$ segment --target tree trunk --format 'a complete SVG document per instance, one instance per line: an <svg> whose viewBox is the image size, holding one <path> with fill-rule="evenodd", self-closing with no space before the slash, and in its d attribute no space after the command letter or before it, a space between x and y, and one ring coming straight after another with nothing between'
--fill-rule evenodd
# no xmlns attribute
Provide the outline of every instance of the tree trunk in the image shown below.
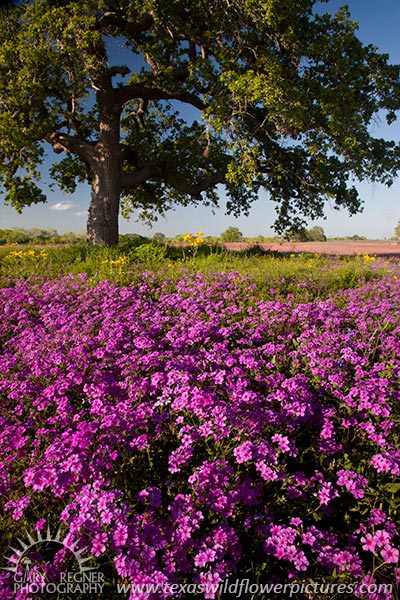
<svg viewBox="0 0 400 600"><path fill-rule="evenodd" d="M116 246L119 241L119 213L121 189L120 124L121 106L115 105L114 91L111 85L111 81L107 73L99 77L99 89L96 93L99 113L99 139L95 146L94 152L91 157L90 164L93 176L91 181L92 191L87 227L87 243L94 245Z"/></svg>
<svg viewBox="0 0 400 600"><path fill-rule="evenodd" d="M118 157L108 150L100 154L93 171L92 190L91 200L87 225L87 240L90 245L97 245L114 246L118 244L119 236L119 211L121 190L120 169Z"/></svg>

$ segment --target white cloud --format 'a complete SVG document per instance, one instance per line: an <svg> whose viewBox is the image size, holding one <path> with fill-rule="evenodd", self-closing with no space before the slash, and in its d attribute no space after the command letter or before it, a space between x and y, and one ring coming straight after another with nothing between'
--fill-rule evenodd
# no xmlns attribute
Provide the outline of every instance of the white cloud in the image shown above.
<svg viewBox="0 0 400 600"><path fill-rule="evenodd" d="M50 210L63 211L65 211L77 206L75 203L65 202L59 202L49 206Z"/></svg>
<svg viewBox="0 0 400 600"><path fill-rule="evenodd" d="M87 216L88 212L89 211L77 211L79 212L75 212L75 215L79 217L83 216Z"/></svg>

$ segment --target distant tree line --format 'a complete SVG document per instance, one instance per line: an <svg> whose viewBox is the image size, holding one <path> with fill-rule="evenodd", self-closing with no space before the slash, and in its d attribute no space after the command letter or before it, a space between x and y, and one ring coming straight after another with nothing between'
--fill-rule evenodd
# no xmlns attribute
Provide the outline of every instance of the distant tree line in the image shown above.
<svg viewBox="0 0 400 600"><path fill-rule="evenodd" d="M322 227L319 226L315 226L310 229L302 228L290 229L284 234L283 241L305 242L310 241L326 241L327 238Z"/></svg>
<svg viewBox="0 0 400 600"><path fill-rule="evenodd" d="M288 241L295 242L320 241L326 241L327 237L321 226L315 226L309 229L298 229L289 231L283 236L268 236L260 235L253 237L245 237L238 227L230 226L218 236L204 236L203 241L207 243L235 243L239 242L254 243L276 243ZM82 233L68 232L60 234L56 229L48 228L44 229L36 228L25 229L18 227L7 229L0 229L0 245L13 244L72 244L84 242L86 236ZM163 232L157 232L152 235L152 240L159 243L178 242L184 242L184 234L179 234L172 238L168 238ZM150 238L133 233L128 234L120 234L119 239L120 244L135 242L149 242ZM356 234L351 236L330 238L336 240L350 240L354 241L368 239ZM395 229L393 239L400 239L400 220Z"/></svg>
<svg viewBox="0 0 400 600"><path fill-rule="evenodd" d="M322 242L328 239L322 227L318 226L311 227L310 229L302 228L291 229L281 236L265 236L261 234L254 237L245 236L237 227L230 226L218 236L206 236L203 241L217 243L217 242L230 243L238 242L253 243L272 243L320 241ZM349 236L345 236L329 238L335 240L340 240L359 241L368 239L364 236L356 234ZM167 242L168 238L160 231L153 235L153 240L158 241L163 241ZM172 239L176 242L184 242L184 234L179 234ZM400 221L397 229L400 240Z"/></svg>
<svg viewBox="0 0 400 600"><path fill-rule="evenodd" d="M54 229L48 228L47 229L33 228L26 229L17 227L19 228L4 229L0 229L0 245L13 244L71 244L81 242L85 239L85 235L71 232L60 234Z"/></svg>

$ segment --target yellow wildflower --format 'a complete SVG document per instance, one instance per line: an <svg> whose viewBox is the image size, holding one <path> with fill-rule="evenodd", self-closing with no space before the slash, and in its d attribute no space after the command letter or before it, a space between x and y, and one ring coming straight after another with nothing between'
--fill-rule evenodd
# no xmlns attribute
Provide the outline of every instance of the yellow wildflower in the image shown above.
<svg viewBox="0 0 400 600"><path fill-rule="evenodd" d="M199 231L193 235L189 233L184 235L183 237L184 241L188 243L192 247L196 248L204 243L203 234L203 232Z"/></svg>

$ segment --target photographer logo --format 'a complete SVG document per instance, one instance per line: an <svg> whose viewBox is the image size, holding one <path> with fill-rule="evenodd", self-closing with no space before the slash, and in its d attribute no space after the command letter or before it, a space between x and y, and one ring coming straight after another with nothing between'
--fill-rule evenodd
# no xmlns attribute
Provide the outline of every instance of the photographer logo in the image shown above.
<svg viewBox="0 0 400 600"><path fill-rule="evenodd" d="M85 550L77 548L78 542L70 543L66 538L62 540L60 528L53 537L49 528L44 536L38 531L36 539L27 533L27 541L18 540L20 548L10 547L11 554L6 558L7 564L3 569L13 574L14 591L24 591L32 594L42 592L63 594L92 593L102 593L104 586L104 574L97 571L91 563L93 556L85 556ZM61 571L49 563L49 556L54 554L56 548L58 558L57 562L66 558L73 564L73 570Z"/></svg>

